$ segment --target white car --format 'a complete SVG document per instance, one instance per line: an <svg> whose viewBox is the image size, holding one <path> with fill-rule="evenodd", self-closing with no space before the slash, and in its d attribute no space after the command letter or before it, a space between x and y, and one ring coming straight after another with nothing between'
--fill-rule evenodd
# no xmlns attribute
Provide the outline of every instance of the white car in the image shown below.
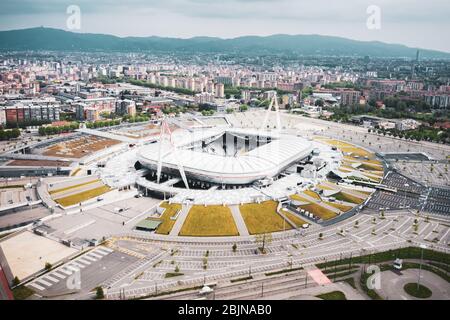
<svg viewBox="0 0 450 320"><path fill-rule="evenodd" d="M403 260L398 258L394 261L393 266L393 268L397 270L401 270L402 268L402 264Z"/></svg>
<svg viewBox="0 0 450 320"><path fill-rule="evenodd" d="M208 294L214 291L213 289L206 285L204 285L202 289L199 292L199 294L204 295L204 294Z"/></svg>

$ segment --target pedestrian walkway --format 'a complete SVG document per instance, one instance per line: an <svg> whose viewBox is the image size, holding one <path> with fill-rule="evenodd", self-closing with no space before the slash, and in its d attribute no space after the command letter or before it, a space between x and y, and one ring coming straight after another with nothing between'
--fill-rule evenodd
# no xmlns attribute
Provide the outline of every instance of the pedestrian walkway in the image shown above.
<svg viewBox="0 0 450 320"><path fill-rule="evenodd" d="M228 207L230 208L230 209L238 230L240 236L248 236L249 234L249 232L243 219L238 206L237 205L233 205Z"/></svg>
<svg viewBox="0 0 450 320"><path fill-rule="evenodd" d="M179 233L190 210L192 206L190 205L183 205L181 210L171 231L169 235L172 236L178 236Z"/></svg>
<svg viewBox="0 0 450 320"><path fill-rule="evenodd" d="M48 289L55 284L65 279L74 273L80 271L91 264L101 259L107 255L113 252L115 250L101 246L76 258L76 259L70 261L58 268L45 274L34 280L27 285L34 289L41 291L47 290Z"/></svg>

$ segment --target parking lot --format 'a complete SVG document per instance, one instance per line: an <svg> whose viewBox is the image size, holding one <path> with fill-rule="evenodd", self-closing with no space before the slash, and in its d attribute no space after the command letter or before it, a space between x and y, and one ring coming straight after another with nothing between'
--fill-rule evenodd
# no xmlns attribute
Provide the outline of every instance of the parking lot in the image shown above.
<svg viewBox="0 0 450 320"><path fill-rule="evenodd" d="M11 205L30 202L32 201L36 201L37 197L34 189L25 189L22 187L13 188L3 189L0 190L0 207L7 207Z"/></svg>
<svg viewBox="0 0 450 320"><path fill-rule="evenodd" d="M60 295L77 293L82 294L86 294L107 279L113 276L137 260L137 258L118 252L106 247L100 246L53 270L27 284L27 286L34 290L38 295L46 297L55 297Z"/></svg>
<svg viewBox="0 0 450 320"><path fill-rule="evenodd" d="M130 231L140 220L145 218L145 213L160 202L161 200L145 198L130 198L130 199L119 201L112 203L99 206L85 211L63 216L47 222L46 225L53 229L52 236L62 239L100 239L116 234Z"/></svg>
<svg viewBox="0 0 450 320"><path fill-rule="evenodd" d="M403 174L428 186L432 185L439 186L450 186L450 176L448 172L448 164L444 163L424 162L412 162L400 161L398 162L392 162L391 165L399 172Z"/></svg>

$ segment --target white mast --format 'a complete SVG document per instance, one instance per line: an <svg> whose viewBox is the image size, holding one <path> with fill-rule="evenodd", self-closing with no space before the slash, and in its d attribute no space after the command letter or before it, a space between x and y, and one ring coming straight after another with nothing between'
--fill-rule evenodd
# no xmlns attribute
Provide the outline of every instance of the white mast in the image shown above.
<svg viewBox="0 0 450 320"><path fill-rule="evenodd" d="M268 108L261 128L262 130L266 130L267 123L270 115L272 111L272 107L274 107L275 114L276 118L277 129L280 130L281 130L281 121L279 112L279 108L277 96L277 95L276 91L272 97L272 98Z"/></svg>
<svg viewBox="0 0 450 320"><path fill-rule="evenodd" d="M187 180L184 169L177 155L177 148L172 140L172 133L168 125L165 116L162 121L161 126L159 145L158 157L157 176L157 182L159 185L162 168L162 162L163 158L162 151L162 145L165 134L169 134L169 139L171 146L171 148L164 156L171 153L174 153L174 157L178 167L181 176L186 188L189 189L188 181Z"/></svg>

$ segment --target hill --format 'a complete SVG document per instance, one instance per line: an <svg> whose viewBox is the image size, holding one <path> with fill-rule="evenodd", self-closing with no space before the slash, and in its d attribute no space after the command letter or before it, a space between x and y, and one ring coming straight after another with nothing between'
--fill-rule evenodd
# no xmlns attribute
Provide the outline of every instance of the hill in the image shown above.
<svg viewBox="0 0 450 320"><path fill-rule="evenodd" d="M56 29L39 27L27 29L4 31L0 31L0 50L19 51L30 50L75 51L87 52L91 51L150 52L172 52L177 51L191 53L235 53L252 55L259 54L282 53L299 55L348 56L395 57L403 57L414 58L418 49L396 44L391 44L375 41L359 41L339 37L316 35L286 35L282 34L262 37L258 36L247 36L230 39L225 39L210 37L196 37L187 39L156 37L120 37L102 34L77 33ZM450 58L450 53L431 50L420 49L421 57L430 58Z"/></svg>

